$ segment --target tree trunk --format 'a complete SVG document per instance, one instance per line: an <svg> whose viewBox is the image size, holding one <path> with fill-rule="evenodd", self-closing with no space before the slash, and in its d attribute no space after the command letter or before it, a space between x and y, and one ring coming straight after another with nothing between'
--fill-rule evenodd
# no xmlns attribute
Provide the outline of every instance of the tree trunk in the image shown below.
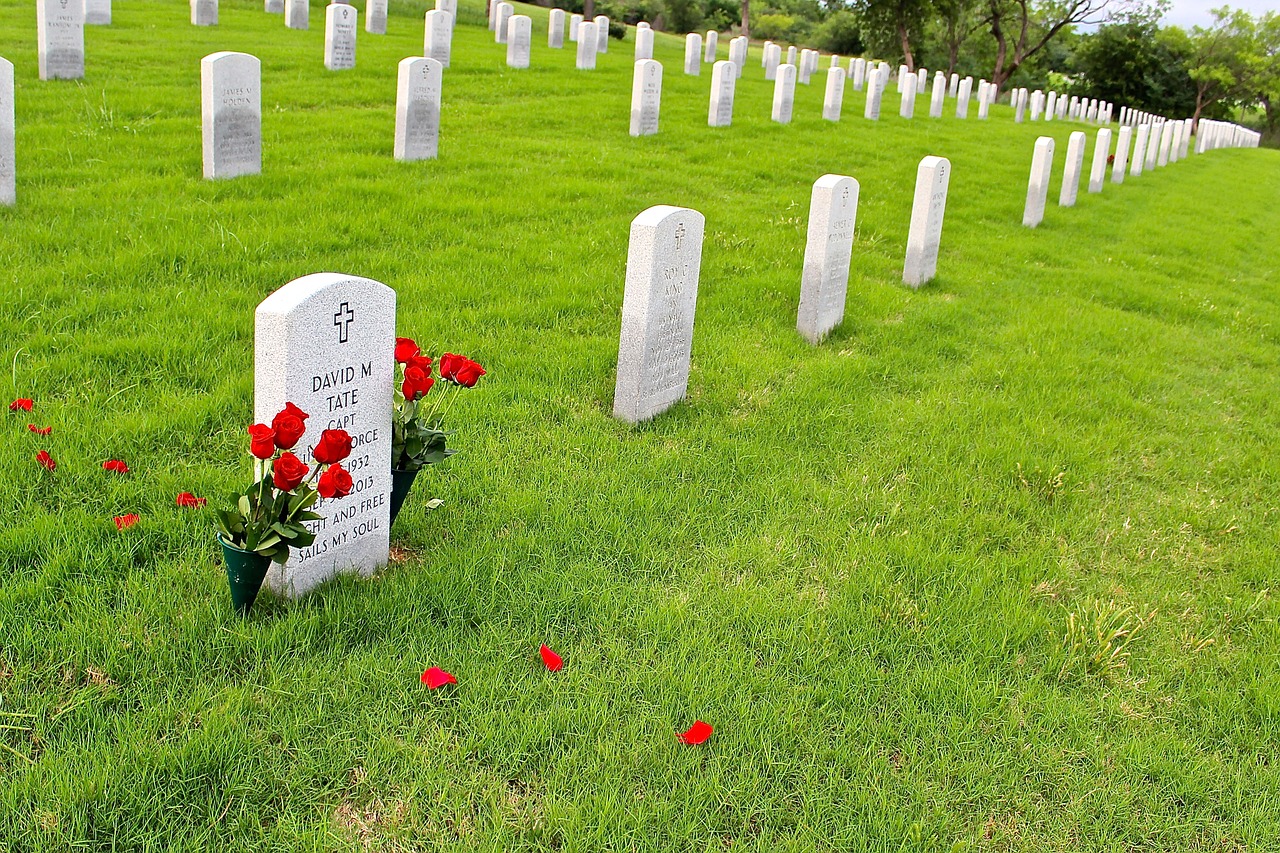
<svg viewBox="0 0 1280 853"><path fill-rule="evenodd" d="M910 44L910 38L908 30L904 23L900 20L897 27L900 39L904 57L904 62L909 71L915 71L914 60Z"/></svg>
<svg viewBox="0 0 1280 853"><path fill-rule="evenodd" d="M741 5L741 30L740 35L749 38L749 27L750 9L749 4L750 0L742 0Z"/></svg>
<svg viewBox="0 0 1280 853"><path fill-rule="evenodd" d="M583 15L584 21L590 21L594 19L595 15L594 0L584 0L583 5Z"/></svg>

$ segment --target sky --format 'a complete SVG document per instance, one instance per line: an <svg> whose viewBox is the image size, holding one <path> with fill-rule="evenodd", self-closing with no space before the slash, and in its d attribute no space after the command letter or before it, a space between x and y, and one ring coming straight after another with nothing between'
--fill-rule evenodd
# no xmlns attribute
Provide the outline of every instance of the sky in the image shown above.
<svg viewBox="0 0 1280 853"><path fill-rule="evenodd" d="M1210 10L1224 5L1248 11L1256 17L1266 11L1275 11L1280 9L1280 3L1275 0L1173 0L1172 8L1162 20L1163 25L1176 25L1189 30L1192 26L1208 26L1212 20Z"/></svg>

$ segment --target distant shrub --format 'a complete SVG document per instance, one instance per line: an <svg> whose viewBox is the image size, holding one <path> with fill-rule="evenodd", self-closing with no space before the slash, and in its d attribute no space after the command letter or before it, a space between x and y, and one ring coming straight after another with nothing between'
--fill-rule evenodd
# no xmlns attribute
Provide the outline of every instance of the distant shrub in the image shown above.
<svg viewBox="0 0 1280 853"><path fill-rule="evenodd" d="M829 16L814 32L813 42L818 48L845 56L857 56L866 52L866 47L861 35L860 24L856 15L848 11L838 11Z"/></svg>
<svg viewBox="0 0 1280 853"><path fill-rule="evenodd" d="M732 25L740 23L741 18L740 5L734 0L706 0L704 7L703 27L707 29L713 29L719 32L727 31Z"/></svg>
<svg viewBox="0 0 1280 853"><path fill-rule="evenodd" d="M752 37L768 40L783 41L787 40L791 37L797 22L793 16L778 14L765 14L753 19L750 23Z"/></svg>
<svg viewBox="0 0 1280 853"><path fill-rule="evenodd" d="M682 34L694 31L700 27L704 19L704 11L701 0L665 0L666 13L664 23L671 32Z"/></svg>

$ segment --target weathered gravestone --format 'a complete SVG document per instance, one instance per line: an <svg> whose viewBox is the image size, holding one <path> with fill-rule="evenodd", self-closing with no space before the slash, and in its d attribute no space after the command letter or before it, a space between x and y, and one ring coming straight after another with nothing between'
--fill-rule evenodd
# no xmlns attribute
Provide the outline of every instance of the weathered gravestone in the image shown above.
<svg viewBox="0 0 1280 853"><path fill-rule="evenodd" d="M576 58L576 69L581 70L594 70L596 65L596 57L598 53L596 46L596 25L592 22L583 21L578 29L578 44Z"/></svg>
<svg viewBox="0 0 1280 853"><path fill-rule="evenodd" d="M83 78L85 62L84 41L84 9L81 0L37 0L38 23L38 56L39 76L41 80Z"/></svg>
<svg viewBox="0 0 1280 853"><path fill-rule="evenodd" d="M642 29L638 27L635 31L635 39L633 57L633 61L647 60L653 58L653 52L654 34L651 28L646 27Z"/></svg>
<svg viewBox="0 0 1280 853"><path fill-rule="evenodd" d="M355 67L356 53L357 23L358 14L355 8L344 3L336 3L326 7L326 15L324 49L324 66L330 70L347 70Z"/></svg>
<svg viewBox="0 0 1280 853"><path fill-rule="evenodd" d="M453 17L451 13L440 9L425 12L424 23L424 48L423 55L435 60L444 68L448 68L450 64L451 52L451 43L453 31Z"/></svg>
<svg viewBox="0 0 1280 853"><path fill-rule="evenodd" d="M512 15L507 20L506 24L508 41L507 46L507 65L512 68L521 69L527 69L530 64L532 29L532 21L530 17L525 15Z"/></svg>
<svg viewBox="0 0 1280 853"><path fill-rule="evenodd" d="M700 76L702 61L702 36L697 33L690 33L686 35L685 48L684 73L691 76Z"/></svg>
<svg viewBox="0 0 1280 853"><path fill-rule="evenodd" d="M655 60L646 59L634 62L632 96L630 118L630 135L634 137L652 135L658 132L662 79L662 64Z"/></svg>
<svg viewBox="0 0 1280 853"><path fill-rule="evenodd" d="M0 205L10 206L16 203L16 152L15 131L14 64L0 56Z"/></svg>
<svg viewBox="0 0 1280 853"><path fill-rule="evenodd" d="M1104 128L1097 131L1088 189L1088 193L1098 193L1102 191L1106 175L1107 161L1110 151L1111 130Z"/></svg>
<svg viewBox="0 0 1280 853"><path fill-rule="evenodd" d="M254 409L256 422L267 423L290 401L310 416L303 442L293 452L307 465L312 461L305 443L312 447L324 429L343 429L351 435L353 450L342 466L352 475L353 489L346 498L320 501L315 509L323 518L306 524L316 535L312 546L295 550L283 566L272 562L265 584L279 594L298 596L341 573L354 572L367 576L387 563L389 550L389 495L391 483L391 413L396 296L389 287L369 279L333 273L317 273L292 281L260 303L255 314L255 357Z"/></svg>
<svg viewBox="0 0 1280 853"><path fill-rule="evenodd" d="M552 9L549 14L548 31L548 47L552 49L562 49L564 45L565 14L564 10L558 9Z"/></svg>
<svg viewBox="0 0 1280 853"><path fill-rule="evenodd" d="M261 68L259 58L244 53L224 51L211 54L201 60L203 170L205 179L231 178L261 172L262 135L261 130Z"/></svg>
<svg viewBox="0 0 1280 853"><path fill-rule="evenodd" d="M1086 141L1086 133L1079 131L1070 134L1065 159L1063 177L1059 200L1059 205L1063 207L1071 207L1076 203Z"/></svg>
<svg viewBox="0 0 1280 853"><path fill-rule="evenodd" d="M1051 176L1055 141L1050 137L1039 137L1035 144L1024 211L1023 225L1032 228L1037 227L1043 219Z"/></svg>
<svg viewBox="0 0 1280 853"><path fill-rule="evenodd" d="M507 44L509 38L508 27L509 20L514 14L514 8L511 3L501 2L497 4L494 23L495 43Z"/></svg>
<svg viewBox="0 0 1280 853"><path fill-rule="evenodd" d="M647 208L631 224L613 416L633 424L655 417L686 396L705 220L697 210L663 205Z"/></svg>
<svg viewBox="0 0 1280 853"><path fill-rule="evenodd" d="M1149 137L1150 125L1144 123L1137 126L1131 159L1130 176L1135 177L1142 175L1144 167L1144 151Z"/></svg>
<svg viewBox="0 0 1280 853"><path fill-rule="evenodd" d="M197 26L214 26L218 24L218 15L219 11L218 0L190 0L190 23Z"/></svg>
<svg viewBox="0 0 1280 853"><path fill-rule="evenodd" d="M935 277L951 167L949 159L927 155L919 164L904 266L904 283L916 289Z"/></svg>
<svg viewBox="0 0 1280 853"><path fill-rule="evenodd" d="M366 0L366 6L365 31L371 34L386 35L388 6L388 0Z"/></svg>
<svg viewBox="0 0 1280 853"><path fill-rule="evenodd" d="M579 30L584 20L583 14L571 14L570 19L568 36L569 42L579 42Z"/></svg>
<svg viewBox="0 0 1280 853"><path fill-rule="evenodd" d="M110 25L112 21L112 0L84 0L85 23L89 25Z"/></svg>
<svg viewBox="0 0 1280 853"><path fill-rule="evenodd" d="M771 117L774 122L786 124L791 122L792 117L796 76L797 69L794 65L786 64L779 67L775 83Z"/></svg>
<svg viewBox="0 0 1280 853"><path fill-rule="evenodd" d="M285 0L264 0L264 12L271 14L283 14L285 10Z"/></svg>
<svg viewBox="0 0 1280 853"><path fill-rule="evenodd" d="M607 16L597 15L594 20L596 27L596 47L598 52L602 54L607 53L609 33L610 20Z"/></svg>
<svg viewBox="0 0 1280 853"><path fill-rule="evenodd" d="M718 42L718 32L715 30L708 30L704 39L704 63L715 63L717 54Z"/></svg>
<svg viewBox="0 0 1280 853"><path fill-rule="evenodd" d="M309 0L286 0L285 15L286 27L299 30L309 30Z"/></svg>
<svg viewBox="0 0 1280 853"><path fill-rule="evenodd" d="M716 61L713 67L708 118L708 125L712 127L731 127L737 73L735 64L727 60Z"/></svg>
<svg viewBox="0 0 1280 853"><path fill-rule="evenodd" d="M797 323L797 330L812 343L819 343L829 331L842 321L845 307L852 246L858 203L859 183L851 177L827 174L813 184Z"/></svg>
<svg viewBox="0 0 1280 853"><path fill-rule="evenodd" d="M839 122L841 115L846 73L843 68L837 65L828 69L822 116L828 121Z"/></svg>
<svg viewBox="0 0 1280 853"><path fill-rule="evenodd" d="M400 161L408 161L437 158L443 64L432 57L410 57L401 60L398 66L394 158ZM434 9L426 14L448 15Z"/></svg>

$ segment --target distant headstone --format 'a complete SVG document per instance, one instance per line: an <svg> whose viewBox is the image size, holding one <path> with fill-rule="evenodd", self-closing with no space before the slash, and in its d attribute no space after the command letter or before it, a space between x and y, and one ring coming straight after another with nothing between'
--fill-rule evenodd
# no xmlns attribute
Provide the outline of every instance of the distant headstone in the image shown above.
<svg viewBox="0 0 1280 853"><path fill-rule="evenodd" d="M439 9L434 9L425 13L424 30L424 56L434 59L444 68L449 68L451 57L451 42L453 30L453 17L449 12Z"/></svg>
<svg viewBox="0 0 1280 853"><path fill-rule="evenodd" d="M1112 183L1123 183L1124 177L1128 162L1132 128L1123 124L1119 129L1117 135L1117 141L1111 177Z"/></svg>
<svg viewBox="0 0 1280 853"><path fill-rule="evenodd" d="M218 0L190 0L190 23L197 26L213 26L218 24Z"/></svg>
<svg viewBox="0 0 1280 853"><path fill-rule="evenodd" d="M748 46L748 38L739 36L730 41L729 56L729 60L735 63L737 76L741 78L744 72L747 60Z"/></svg>
<svg viewBox="0 0 1280 853"><path fill-rule="evenodd" d="M596 25L597 51L602 54L607 53L609 33L610 20L607 16L599 15L593 20Z"/></svg>
<svg viewBox="0 0 1280 853"><path fill-rule="evenodd" d="M910 82L914 85L915 79L909 68L906 64L901 64L898 69L897 82L897 91L901 94L907 84L909 76L911 78Z"/></svg>
<svg viewBox="0 0 1280 853"><path fill-rule="evenodd" d="M1033 228L1037 227L1043 219L1052 170L1052 164L1055 145L1054 139L1050 137L1039 137L1035 144L1026 200L1024 209L1023 226Z"/></svg>
<svg viewBox="0 0 1280 853"><path fill-rule="evenodd" d="M652 135L658 133L662 79L662 64L655 60L647 59L638 61L634 64L630 122L630 135L634 137Z"/></svg>
<svg viewBox="0 0 1280 853"><path fill-rule="evenodd" d="M433 57L408 57L398 63L394 158L400 162L437 158L443 69L444 65ZM433 10L427 14L447 15L448 13Z"/></svg>
<svg viewBox="0 0 1280 853"><path fill-rule="evenodd" d="M1047 95L1044 118L1047 121L1051 121L1054 117L1057 106L1058 93L1051 90Z"/></svg>
<svg viewBox="0 0 1280 853"><path fill-rule="evenodd" d="M808 49L801 50L800 63L797 69L797 78L798 82L805 85L809 85L815 53Z"/></svg>
<svg viewBox="0 0 1280 853"><path fill-rule="evenodd" d="M925 93L928 81L928 69L921 67L923 68L918 69L916 76L916 94L920 95Z"/></svg>
<svg viewBox="0 0 1280 853"><path fill-rule="evenodd" d="M777 79L777 70L781 64L781 50L779 46L775 44L769 43L764 46L762 59L764 66L764 75L766 81L773 81Z"/></svg>
<svg viewBox="0 0 1280 853"><path fill-rule="evenodd" d="M713 68L708 118L708 125L712 127L731 127L737 73L735 64L726 60L716 61Z"/></svg>
<svg viewBox="0 0 1280 853"><path fill-rule="evenodd" d="M1163 130L1163 121L1162 123L1150 125L1151 129L1145 155L1145 170L1153 170L1156 166L1161 137Z"/></svg>
<svg viewBox="0 0 1280 853"><path fill-rule="evenodd" d="M61 0L37 0L38 23L38 56L39 76L40 80L63 79L79 79L84 77L85 58L84 43L84 8L81 2Z"/></svg>
<svg viewBox="0 0 1280 853"><path fill-rule="evenodd" d="M914 108L917 95L916 86L910 85L904 87L900 97L900 117L906 119L912 119L914 114Z"/></svg>
<svg viewBox="0 0 1280 853"><path fill-rule="evenodd" d="M487 26L490 31L496 31L497 27L498 4L501 0L487 0Z"/></svg>
<svg viewBox="0 0 1280 853"><path fill-rule="evenodd" d="M85 12L85 24L90 25L110 25L112 21L112 0L84 0Z"/></svg>
<svg viewBox="0 0 1280 853"><path fill-rule="evenodd" d="M525 15L513 15L508 18L506 23L507 35L507 65L512 68L521 69L527 69L530 64L532 29L532 19Z"/></svg>
<svg viewBox="0 0 1280 853"><path fill-rule="evenodd" d="M1088 193L1098 193L1102 191L1104 181L1106 176L1107 162L1110 152L1111 130L1104 128L1098 130L1091 165L1090 177L1088 189Z"/></svg>
<svg viewBox="0 0 1280 853"><path fill-rule="evenodd" d="M286 0L285 15L286 28L299 30L309 30L309 0Z"/></svg>
<svg viewBox="0 0 1280 853"><path fill-rule="evenodd" d="M220 179L260 173L262 144L261 123L261 75L259 58L245 53L223 51L210 54L201 60L203 170L205 179Z"/></svg>
<svg viewBox="0 0 1280 853"><path fill-rule="evenodd" d="M435 10L446 12L449 14L452 21L456 21L457 17L457 4L458 0L435 0Z"/></svg>
<svg viewBox="0 0 1280 853"><path fill-rule="evenodd" d="M659 205L643 211L631 224L613 416L632 424L650 419L684 398L687 389L705 220L702 214L687 208Z"/></svg>
<svg viewBox="0 0 1280 853"><path fill-rule="evenodd" d="M887 73L878 69L868 72L866 84L866 97L864 107L864 118L868 120L879 120L883 91L887 84Z"/></svg>
<svg viewBox="0 0 1280 853"><path fill-rule="evenodd" d="M697 33L690 33L686 35L685 50L684 74L694 76L700 76L702 61L702 36Z"/></svg>
<svg viewBox="0 0 1280 853"><path fill-rule="evenodd" d="M290 401L312 417L304 442L317 442L323 429L343 429L351 436L353 450L343 465L354 478L351 494L339 500L320 500L314 509L323 518L306 524L317 536L310 547L293 550L284 566L272 562L264 584L278 594L298 596L341 573L353 572L368 576L387 563L389 550L389 494L391 486L391 412L396 294L378 281L333 273L315 273L290 282L260 303L255 314L255 358L254 409L256 422L267 423ZM306 464L312 462L305 449L296 453Z"/></svg>
<svg viewBox="0 0 1280 853"><path fill-rule="evenodd" d="M366 8L365 31L371 34L386 35L387 24L388 0L366 0Z"/></svg>
<svg viewBox="0 0 1280 853"><path fill-rule="evenodd" d="M822 117L829 121L838 122L841 117L843 96L845 85L845 72L843 68L837 65L828 69Z"/></svg>
<svg viewBox="0 0 1280 853"><path fill-rule="evenodd" d="M1078 131L1070 133L1065 159L1063 178L1058 205L1062 207L1071 207L1076 203L1080 177L1082 171L1086 136L1084 132Z"/></svg>
<svg viewBox="0 0 1280 853"><path fill-rule="evenodd" d="M704 63L715 63L716 61L718 42L718 31L714 30L708 30L704 40Z"/></svg>
<svg viewBox="0 0 1280 853"><path fill-rule="evenodd" d="M638 27L635 31L635 39L633 61L645 60L653 58L653 52L654 34L652 29L647 27L643 28Z"/></svg>
<svg viewBox="0 0 1280 853"><path fill-rule="evenodd" d="M812 343L817 344L843 320L858 202L859 183L851 177L827 174L816 180L812 190L797 323L797 330Z"/></svg>
<svg viewBox="0 0 1280 853"><path fill-rule="evenodd" d="M865 82L867 68L865 59L857 58L851 61L850 68L852 79L853 89L856 91L861 91Z"/></svg>
<svg viewBox="0 0 1280 853"><path fill-rule="evenodd" d="M264 0L264 12L272 14L283 14L285 10L285 0Z"/></svg>
<svg viewBox="0 0 1280 853"><path fill-rule="evenodd" d="M324 46L324 65L330 71L351 69L355 67L358 11L354 7L344 3L335 3L326 7L325 37Z"/></svg>
<svg viewBox="0 0 1280 853"><path fill-rule="evenodd" d="M578 28L578 43L576 59L576 66L578 70L594 70L596 66L596 59L598 52L596 45L596 26L594 22L588 22L584 20Z"/></svg>
<svg viewBox="0 0 1280 853"><path fill-rule="evenodd" d="M13 64L0 56L0 206L13 206L16 202L16 164L14 74Z"/></svg>
<svg viewBox="0 0 1280 853"><path fill-rule="evenodd" d="M569 27L568 38L570 42L578 42L579 31L580 27L584 20L583 15L579 14L571 14Z"/></svg>
<svg viewBox="0 0 1280 853"><path fill-rule="evenodd" d="M1150 124L1143 123L1137 126L1131 160L1130 176L1135 177L1140 176L1144 169L1144 154L1148 141L1150 129Z"/></svg>
<svg viewBox="0 0 1280 853"><path fill-rule="evenodd" d="M944 101L946 96L946 77L944 73L940 71L935 74L931 96L930 115L931 118L941 118L943 114Z"/></svg>
<svg viewBox="0 0 1280 853"><path fill-rule="evenodd" d="M779 67L775 84L771 117L774 122L786 124L790 123L792 116L796 75L797 70L794 65L786 64Z"/></svg>
<svg viewBox="0 0 1280 853"><path fill-rule="evenodd" d="M507 44L509 39L508 28L509 19L514 15L514 8L511 3L503 2L499 2L496 8L494 23L495 43Z"/></svg>
<svg viewBox="0 0 1280 853"><path fill-rule="evenodd" d="M935 276L951 168L949 159L927 155L919 164L904 266L904 283L916 289Z"/></svg>
<svg viewBox="0 0 1280 853"><path fill-rule="evenodd" d="M794 46L789 46L787 52L787 64L794 66L797 64L797 48Z"/></svg>
<svg viewBox="0 0 1280 853"><path fill-rule="evenodd" d="M1170 121L1166 121L1162 124L1156 163L1157 167L1163 167L1167 165L1169 161L1169 154L1172 142L1175 122Z"/></svg>
<svg viewBox="0 0 1280 853"><path fill-rule="evenodd" d="M950 98L955 99L958 94L960 79L959 74L953 72L950 76L949 80L948 95Z"/></svg>
<svg viewBox="0 0 1280 853"><path fill-rule="evenodd" d="M1027 94L1025 89L1015 89L1012 94L1013 105L1015 110L1014 119L1016 123L1022 123L1024 119L1027 105Z"/></svg>
<svg viewBox="0 0 1280 853"><path fill-rule="evenodd" d="M958 119L967 119L967 115L972 92L972 87L973 81L972 77L965 77L960 82L957 96L955 117Z"/></svg>
<svg viewBox="0 0 1280 853"><path fill-rule="evenodd" d="M994 97L994 85L980 80L979 86L978 105L978 110L977 119L984 120L988 118L989 108L991 102Z"/></svg>
<svg viewBox="0 0 1280 853"><path fill-rule="evenodd" d="M548 47L554 49L563 49L564 43L565 13L562 9L552 9L549 14L548 31Z"/></svg>

